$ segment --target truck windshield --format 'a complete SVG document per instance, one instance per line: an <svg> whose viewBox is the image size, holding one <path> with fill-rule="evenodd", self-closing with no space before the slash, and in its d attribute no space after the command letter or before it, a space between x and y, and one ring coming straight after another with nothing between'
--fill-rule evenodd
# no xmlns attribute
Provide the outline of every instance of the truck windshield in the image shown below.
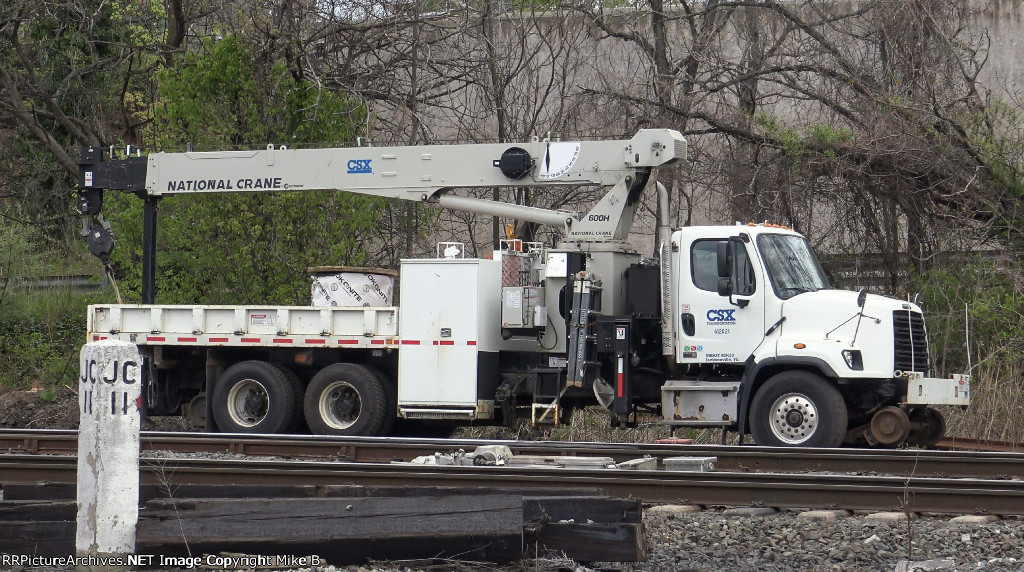
<svg viewBox="0 0 1024 572"><path fill-rule="evenodd" d="M758 245L776 295L782 299L788 299L801 293L825 289L829 287L827 280L806 239L799 236L775 234L766 234L758 236Z"/></svg>

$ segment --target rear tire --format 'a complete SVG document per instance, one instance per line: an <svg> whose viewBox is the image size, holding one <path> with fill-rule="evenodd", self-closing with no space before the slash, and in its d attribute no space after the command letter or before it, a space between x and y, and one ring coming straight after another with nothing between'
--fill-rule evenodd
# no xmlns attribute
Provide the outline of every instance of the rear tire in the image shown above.
<svg viewBox="0 0 1024 572"><path fill-rule="evenodd" d="M306 420L313 434L361 436L377 436L384 426L385 416L391 414L387 410L388 397L385 385L371 369L357 364L342 363L329 365L315 375L307 388L304 401Z"/></svg>
<svg viewBox="0 0 1024 572"><path fill-rule="evenodd" d="M292 420L285 432L293 434L302 433L307 433L308 429L304 415L304 398L305 388L298 374L285 367L279 367L286 376L291 384L293 392L295 396L295 408L292 416Z"/></svg>
<svg viewBox="0 0 1024 572"><path fill-rule="evenodd" d="M397 402L397 386L389 378L385 373L371 366L363 365L363 367L376 377L384 390L386 402L385 407L384 416L381 428L378 430L377 435L382 436L388 436L393 433L398 413Z"/></svg>
<svg viewBox="0 0 1024 572"><path fill-rule="evenodd" d="M846 432L848 415L845 403L838 389L819 375L804 371L787 371L771 377L756 393L751 404L750 421L751 431L757 444L773 446L831 447L838 447L842 442Z"/></svg>
<svg viewBox="0 0 1024 572"><path fill-rule="evenodd" d="M292 422L295 408L295 393L291 382L286 373L276 366L267 362L251 360L237 363L225 370L218 380L213 392L211 408L218 427L222 432L272 434L286 432Z"/></svg>

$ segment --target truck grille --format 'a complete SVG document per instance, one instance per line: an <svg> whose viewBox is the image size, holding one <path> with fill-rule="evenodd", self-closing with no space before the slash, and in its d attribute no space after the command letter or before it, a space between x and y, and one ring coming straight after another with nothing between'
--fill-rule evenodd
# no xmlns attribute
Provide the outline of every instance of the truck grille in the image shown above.
<svg viewBox="0 0 1024 572"><path fill-rule="evenodd" d="M905 310L898 310L893 312L894 345L894 370L909 371L926 373L928 369L928 349L924 321L922 314Z"/></svg>

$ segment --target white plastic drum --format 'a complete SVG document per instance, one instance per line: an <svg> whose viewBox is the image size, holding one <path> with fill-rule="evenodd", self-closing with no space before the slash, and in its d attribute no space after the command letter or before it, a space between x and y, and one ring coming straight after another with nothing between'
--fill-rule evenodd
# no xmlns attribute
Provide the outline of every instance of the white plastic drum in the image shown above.
<svg viewBox="0 0 1024 572"><path fill-rule="evenodd" d="M375 268L343 267L310 267L309 271L313 280L311 291L312 306L389 306L393 304L393 295L397 272L391 270Z"/></svg>

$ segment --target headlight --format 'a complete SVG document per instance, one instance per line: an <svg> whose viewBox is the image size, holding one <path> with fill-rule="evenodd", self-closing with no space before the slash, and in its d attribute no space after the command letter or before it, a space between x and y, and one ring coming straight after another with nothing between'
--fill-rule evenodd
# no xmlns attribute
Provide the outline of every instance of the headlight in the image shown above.
<svg viewBox="0 0 1024 572"><path fill-rule="evenodd" d="M863 364L862 355L860 350L843 350L842 355L849 369L859 371L864 369Z"/></svg>

